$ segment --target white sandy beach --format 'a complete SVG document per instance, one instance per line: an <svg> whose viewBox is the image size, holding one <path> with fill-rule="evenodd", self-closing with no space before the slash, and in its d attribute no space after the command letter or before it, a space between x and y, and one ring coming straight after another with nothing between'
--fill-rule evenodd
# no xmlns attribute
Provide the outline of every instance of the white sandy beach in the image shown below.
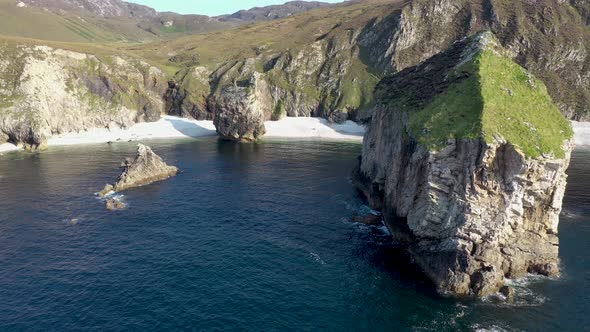
<svg viewBox="0 0 590 332"><path fill-rule="evenodd" d="M137 124L127 129L114 129L110 130L105 128L95 129L77 133L69 133L51 138L48 142L48 146L57 146L100 143L123 141L123 142L153 139L215 136L216 132L212 121L199 121L170 116L165 116L157 122ZM270 121L266 123L267 133L264 138L309 138L362 141L365 128L351 121L340 124L330 124L326 119L312 118L286 118L275 122ZM19 148L11 144L0 144L0 153L19 150Z"/></svg>
<svg viewBox="0 0 590 332"><path fill-rule="evenodd" d="M101 143L123 141L134 141L163 138L179 138L212 136L216 135L215 128L212 121L199 121L170 116L165 116L157 122L137 124L127 129L95 129L78 133L71 133L51 138L48 142L49 146ZM331 124L327 120L318 118L285 118L277 122L270 121L266 123L267 133L264 138L308 138L341 140L362 141L365 127L348 120L342 124ZM575 138L577 146L590 146L590 122L572 122L575 133ZM0 145L0 153L19 150L17 146L8 143Z"/></svg>

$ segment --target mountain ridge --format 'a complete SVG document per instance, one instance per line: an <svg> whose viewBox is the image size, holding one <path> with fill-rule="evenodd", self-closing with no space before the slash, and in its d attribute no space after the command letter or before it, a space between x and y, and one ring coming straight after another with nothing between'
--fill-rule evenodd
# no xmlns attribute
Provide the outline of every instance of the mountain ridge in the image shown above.
<svg viewBox="0 0 590 332"><path fill-rule="evenodd" d="M169 11L159 12L148 6L120 0L22 0L17 3L23 10L27 7L35 7L61 15L70 14L76 16L80 15L109 20L117 19L130 20L140 29L154 36L162 37L168 35L176 36L183 34L199 33L223 29L227 29L244 24L255 22L284 18L300 12L331 5L333 4L319 2L293 1L280 5L265 6L242 10L231 14L216 16L210 16L198 14L180 14Z"/></svg>

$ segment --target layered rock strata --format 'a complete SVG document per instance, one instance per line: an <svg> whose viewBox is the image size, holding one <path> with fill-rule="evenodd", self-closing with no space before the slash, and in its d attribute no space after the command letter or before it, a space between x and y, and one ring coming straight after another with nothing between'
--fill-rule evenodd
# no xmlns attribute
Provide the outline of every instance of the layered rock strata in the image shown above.
<svg viewBox="0 0 590 332"><path fill-rule="evenodd" d="M267 83L256 74L247 82L240 86L236 84L225 86L219 95L215 99L213 103L215 111L214 125L221 138L237 141L253 141L264 135L266 131L264 124L265 120L270 120L271 114L271 104L269 98Z"/></svg>
<svg viewBox="0 0 590 332"><path fill-rule="evenodd" d="M451 49L397 75L383 80L377 88L378 101L364 143L362 157L353 177L356 185L373 207L382 211L386 223L398 244L407 248L413 259L442 293L482 296L496 292L503 286L506 278L521 277L530 272L554 277L559 274L558 249L558 224L566 183L566 173L572 148L571 140L572 134L569 124L552 103L543 84L512 61L491 34L484 33L455 44Z"/></svg>
<svg viewBox="0 0 590 332"><path fill-rule="evenodd" d="M115 56L109 57L101 57L44 46L35 46L21 45L11 42L0 43L0 143L7 141L31 150L45 147L50 136L96 128L125 128L137 122L158 121L164 109L163 95L167 86L165 75L158 69L140 60Z"/></svg>

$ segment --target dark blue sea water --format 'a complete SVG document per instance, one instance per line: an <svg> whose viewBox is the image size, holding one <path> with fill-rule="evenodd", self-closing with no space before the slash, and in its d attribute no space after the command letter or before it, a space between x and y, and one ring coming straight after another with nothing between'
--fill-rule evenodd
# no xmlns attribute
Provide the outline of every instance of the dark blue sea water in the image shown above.
<svg viewBox="0 0 590 332"><path fill-rule="evenodd" d="M94 193L116 178L121 159L134 154L134 143L53 148L40 154L8 154L0 158L0 331L86 330L95 331L139 330L144 331L189 330L329 330L421 331L482 330L572 331L589 329L590 321L590 151L578 151L574 156L560 232L563 278L556 280L530 278L514 282L519 291L516 305L497 304L493 299L460 301L437 296L426 282L409 271L380 230L352 223L349 217L363 205L351 187L348 177L360 149L359 144L309 141L250 144L221 143L212 138L193 141L158 141L149 143L165 160L182 168L182 173L174 179L125 192L128 210L109 213Z"/></svg>

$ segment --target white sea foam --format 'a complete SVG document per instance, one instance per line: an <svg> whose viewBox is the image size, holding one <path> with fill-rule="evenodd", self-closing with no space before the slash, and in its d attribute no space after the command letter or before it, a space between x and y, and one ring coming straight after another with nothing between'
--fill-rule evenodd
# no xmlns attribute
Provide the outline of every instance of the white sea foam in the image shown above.
<svg viewBox="0 0 590 332"><path fill-rule="evenodd" d="M476 324L472 326L473 330L477 332L501 332L510 331L507 329L497 325L493 325L485 327L484 327L479 324Z"/></svg>
<svg viewBox="0 0 590 332"><path fill-rule="evenodd" d="M507 302L505 296L499 293L493 294L482 298L482 304L487 305L492 305L502 307L529 307L542 305L546 302L547 298L541 294L537 293L530 287L536 283L551 279L540 275L529 274L523 278L513 279L506 279L506 285L512 287L515 292L515 298L513 302Z"/></svg>
<svg viewBox="0 0 590 332"><path fill-rule="evenodd" d="M18 147L12 144L8 143L3 143L5 144L0 144L0 153L15 151L21 150Z"/></svg>
<svg viewBox="0 0 590 332"><path fill-rule="evenodd" d="M310 256L317 262L322 265L326 265L326 264L321 258L319 254L312 252L310 252Z"/></svg>

